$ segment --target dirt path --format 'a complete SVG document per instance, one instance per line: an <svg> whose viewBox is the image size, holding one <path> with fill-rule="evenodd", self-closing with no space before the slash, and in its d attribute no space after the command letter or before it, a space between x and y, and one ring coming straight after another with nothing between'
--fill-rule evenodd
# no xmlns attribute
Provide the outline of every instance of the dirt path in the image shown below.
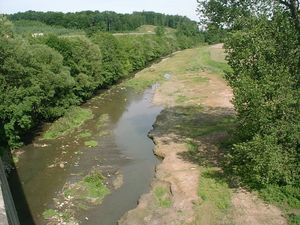
<svg viewBox="0 0 300 225"><path fill-rule="evenodd" d="M156 145L154 153L163 159L161 164L156 168L156 176L149 193L141 197L138 207L124 215L118 223L122 225L150 225L215 224L257 225L270 224L287 224L277 208L265 204L250 193L243 191L234 192L225 185L214 184L211 189L208 182L219 182L209 178L203 178L204 171L211 170L221 172L218 163L222 153L218 146L219 141L226 138L226 128L230 123L230 119L234 114L233 107L231 103L232 91L226 84L221 75L216 73L211 66L211 60L215 59L219 66L225 66L224 60L219 55L224 55L221 45L183 51L157 65L153 66L151 70L164 72L166 79L157 90L153 99L154 104L164 105L165 109L159 116L150 135L153 139ZM215 186L220 188L214 190L220 192L220 198L217 193L213 193ZM219 207L220 204L226 205L225 209ZM201 192L208 186L207 192ZM228 199L222 199L228 193Z"/></svg>

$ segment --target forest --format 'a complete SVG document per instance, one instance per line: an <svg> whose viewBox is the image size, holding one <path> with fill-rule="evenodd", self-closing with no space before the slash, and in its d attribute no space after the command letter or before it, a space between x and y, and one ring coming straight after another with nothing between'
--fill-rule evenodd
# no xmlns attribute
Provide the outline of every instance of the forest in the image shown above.
<svg viewBox="0 0 300 225"><path fill-rule="evenodd" d="M133 31L142 25L147 25L164 26L176 29L182 26L189 27L191 32L197 32L197 23L184 16L179 16L167 15L159 13L151 12L135 12L131 14L120 14L113 12L108 11L104 12L94 11L84 11L72 13L52 12L42 12L29 11L22 13L18 13L11 15L7 15L8 19L13 20L11 21L26 20L39 21L52 26L61 26L66 28L81 29L88 31L97 31L116 32Z"/></svg>
<svg viewBox="0 0 300 225"><path fill-rule="evenodd" d="M10 15L9 18L13 20L22 18L21 26L29 23L28 19L40 20L36 26L57 25L78 29L98 26L102 28L85 33L85 29L80 30L81 34L74 34L72 29L69 35L61 36L54 32L58 29L52 28L41 36L35 38L33 35L15 32L14 24L6 17L2 16L0 20L0 86L1 92L0 99L1 103L0 108L0 140L3 152L5 148L14 149L21 146L26 135L45 121L52 121L63 115L70 106L78 105L90 98L100 89L106 88L119 80L129 77L133 72L141 69L151 62L178 50L192 47L201 41L201 35L194 23L186 18L146 12L123 15L114 13L82 12L73 14L69 13L65 14L59 13L62 19L55 13L26 12ZM165 32L164 26L159 26L154 35L142 35L114 36L110 33L100 31L120 31L131 30L145 23L160 25L165 25L178 29L171 33ZM110 23L106 29L100 26L107 21L101 17L106 17L111 21L119 21ZM82 21L81 25L75 21ZM71 19L74 23L68 23ZM92 24L90 20L95 20Z"/></svg>

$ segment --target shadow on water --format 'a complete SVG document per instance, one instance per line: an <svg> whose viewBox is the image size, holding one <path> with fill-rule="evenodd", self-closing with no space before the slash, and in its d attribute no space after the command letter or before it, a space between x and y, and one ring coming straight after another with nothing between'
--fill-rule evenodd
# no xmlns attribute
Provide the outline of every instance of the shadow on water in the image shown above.
<svg viewBox="0 0 300 225"><path fill-rule="evenodd" d="M20 178L16 169L16 165L13 161L12 155L9 149L7 148L2 156L3 166L7 178L7 182L3 181L2 182L1 186L5 204L6 212L8 219L10 225L18 225L16 224L25 225L33 225L35 224L23 189ZM3 190L4 188L7 190Z"/></svg>

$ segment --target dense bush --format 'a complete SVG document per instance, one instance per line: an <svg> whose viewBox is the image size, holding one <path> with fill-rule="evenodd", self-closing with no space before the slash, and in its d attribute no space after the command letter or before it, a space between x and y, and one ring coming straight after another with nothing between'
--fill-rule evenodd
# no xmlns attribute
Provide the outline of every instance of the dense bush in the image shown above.
<svg viewBox="0 0 300 225"><path fill-rule="evenodd" d="M272 183L283 185L299 183L300 169L299 165L300 125L300 104L298 96L300 96L299 81L299 62L300 56L297 32L286 16L279 14L271 21L266 18L254 19L251 27L245 30L235 32L227 42L228 56L229 63L233 69L233 73L227 74L227 78L234 91L234 104L238 114L239 125L237 135L239 141L235 145L231 154L232 158L231 164L237 173L246 179L248 183L255 185L266 185Z"/></svg>
<svg viewBox="0 0 300 225"><path fill-rule="evenodd" d="M123 48L119 42L116 37L115 38L112 34L106 33L97 33L91 38L94 43L99 46L100 49L102 54L102 61L103 65L101 74L104 76L105 82L107 84L111 84L118 80L122 77L127 76L130 69L130 65Z"/></svg>
<svg viewBox="0 0 300 225"><path fill-rule="evenodd" d="M261 188L271 185L285 186L286 185L299 186L300 182L300 97L300 32L299 1L286 0L282 1L240 1L236 2L232 0L225 2L221 0L212 0L200 5L208 26L214 24L220 30L225 28L230 32L225 45L228 55L227 59L233 71L225 75L234 93L233 101L237 114L237 127L234 138L234 143L228 154L228 161L227 168L231 175L236 175L241 178L244 183L252 187Z"/></svg>
<svg viewBox="0 0 300 225"><path fill-rule="evenodd" d="M5 131L5 135L11 147L17 147L20 142L20 137L27 131L36 125L41 118L51 118L60 116L64 113L64 109L72 105L77 103L75 96L72 90L75 83L69 72L68 68L63 65L63 57L56 51L44 45L38 44L30 44L25 40L14 38L7 34L0 37L0 91L1 89L0 99L1 103L0 108L0 117Z"/></svg>
<svg viewBox="0 0 300 225"><path fill-rule="evenodd" d="M59 52L63 57L64 65L68 67L71 75L75 81L75 85L73 89L74 93L79 99L79 101L85 100L91 97L95 90L103 85L106 79L101 75L102 69L102 58L100 50L98 46L93 43L87 38L83 36L61 37L50 35L40 40L45 44Z"/></svg>

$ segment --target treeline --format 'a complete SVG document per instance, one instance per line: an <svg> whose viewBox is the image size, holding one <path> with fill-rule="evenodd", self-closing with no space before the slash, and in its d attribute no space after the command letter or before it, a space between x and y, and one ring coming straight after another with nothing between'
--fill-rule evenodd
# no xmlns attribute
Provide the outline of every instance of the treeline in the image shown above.
<svg viewBox="0 0 300 225"><path fill-rule="evenodd" d="M163 56L180 49L191 47L197 43L198 38L194 36L188 37L183 34L165 35L161 33L154 35L126 36L116 37L108 33L95 33L89 38L84 35L61 37L53 34L40 37L26 39L16 35L13 31L11 22L4 17L0 17L0 126L0 146L7 146L11 149L19 147L25 134L29 132L43 121L51 121L63 115L70 106L77 105L88 99L98 90L114 83L121 78L127 77L133 72L143 68L150 62Z"/></svg>
<svg viewBox="0 0 300 225"><path fill-rule="evenodd" d="M193 30L194 33L198 31L197 23L193 21L186 17L174 15L167 15L159 13L151 12L135 12L131 14L121 14L113 12L108 11L104 12L94 11L85 11L72 13L52 12L44 12L28 11L26 12L18 13L6 16L12 21L21 20L30 20L39 21L49 25L62 26L66 28L79 29L95 32L96 31L115 32L130 31L134 30L142 25L147 25L164 26L176 29L180 26L188 27Z"/></svg>
<svg viewBox="0 0 300 225"><path fill-rule="evenodd" d="M226 168L230 174L240 178L243 183L251 187L262 188L272 185L283 187L290 185L294 187L300 187L300 20L299 1L290 0L280 1L234 1L211 0L201 3L199 7L204 25L211 26L220 31L227 30L228 34L225 45L228 55L227 59L233 71L226 74L226 78L235 93L233 102L237 113L237 127L233 141L227 155ZM294 196L299 201L299 189L295 189ZM292 194L290 189L277 198L281 200L286 193Z"/></svg>

